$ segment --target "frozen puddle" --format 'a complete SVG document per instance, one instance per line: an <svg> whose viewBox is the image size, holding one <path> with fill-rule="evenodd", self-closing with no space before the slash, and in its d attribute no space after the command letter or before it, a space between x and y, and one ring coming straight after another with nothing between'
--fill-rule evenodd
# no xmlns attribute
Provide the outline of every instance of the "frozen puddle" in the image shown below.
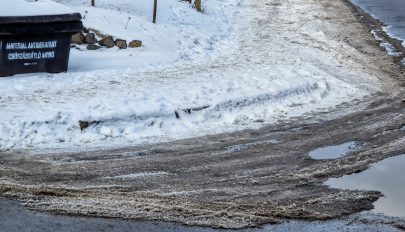
<svg viewBox="0 0 405 232"><path fill-rule="evenodd" d="M375 208L372 212L377 213L381 213L387 216L405 217L405 187L404 183L405 171L405 155L395 157L386 159L373 165L367 170L357 174L348 175L341 178L333 178L327 181L325 184L332 188L336 188L354 190L376 190L382 192L385 196L381 198L376 202L374 204Z"/></svg>
<svg viewBox="0 0 405 232"><path fill-rule="evenodd" d="M316 149L310 152L309 155L314 159L334 159L345 156L349 152L355 150L358 146L356 142L349 142L342 144L333 146L329 146Z"/></svg>

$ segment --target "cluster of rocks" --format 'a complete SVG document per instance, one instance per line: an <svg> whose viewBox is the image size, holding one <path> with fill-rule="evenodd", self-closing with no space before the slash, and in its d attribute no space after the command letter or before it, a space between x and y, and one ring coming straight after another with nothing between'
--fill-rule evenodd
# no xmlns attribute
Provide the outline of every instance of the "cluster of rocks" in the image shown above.
<svg viewBox="0 0 405 232"><path fill-rule="evenodd" d="M109 48L113 48L115 46L121 49L133 48L137 48L142 46L142 41L138 40L134 40L128 43L127 42L126 40L119 39L115 39L111 36L102 36L100 40L98 40L96 34L87 30L87 31L80 32L73 35L71 40L73 44L82 45L86 45L87 43L87 49L90 50L95 50L99 49L103 47Z"/></svg>

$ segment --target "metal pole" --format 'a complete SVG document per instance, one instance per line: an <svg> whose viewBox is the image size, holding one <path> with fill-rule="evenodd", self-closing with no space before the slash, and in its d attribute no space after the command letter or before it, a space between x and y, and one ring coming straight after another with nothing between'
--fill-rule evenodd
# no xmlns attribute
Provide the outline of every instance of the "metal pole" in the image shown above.
<svg viewBox="0 0 405 232"><path fill-rule="evenodd" d="M156 23L157 7L157 0L154 0L154 4L153 15L153 23Z"/></svg>

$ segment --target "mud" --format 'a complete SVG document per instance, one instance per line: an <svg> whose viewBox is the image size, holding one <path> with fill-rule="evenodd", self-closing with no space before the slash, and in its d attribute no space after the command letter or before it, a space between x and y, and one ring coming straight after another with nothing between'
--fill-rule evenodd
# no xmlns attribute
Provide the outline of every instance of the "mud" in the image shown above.
<svg viewBox="0 0 405 232"><path fill-rule="evenodd" d="M356 49L356 53L350 52L354 61L363 64L364 72L371 72L381 84L381 91L366 98L343 104L335 108L283 121L258 129L196 138L160 144L111 150L86 151L75 153L31 154L27 151L13 151L0 154L0 194L16 199L31 209L61 214L131 219L145 219L219 228L236 228L253 227L270 223L278 223L287 219L322 220L336 218L373 208L374 203L382 194L375 191L356 191L332 189L322 184L329 178L356 173L367 169L369 165L385 158L405 153L405 131L400 129L405 125L405 78L400 68L394 64L394 60L383 52L364 26L358 22L347 4L343 1L302 1L321 8L326 18L316 19L325 22L323 30L327 32L339 42L343 41ZM354 140L360 147L339 159L315 160L310 158L309 152L322 147L342 144ZM257 1L257 7L262 7L265 13L268 9L273 14L268 22L258 21L258 25L264 26L283 12L276 8L290 4L299 4L294 1Z"/></svg>
<svg viewBox="0 0 405 232"><path fill-rule="evenodd" d="M381 41L377 41L381 44L387 41L395 50L394 52L398 53L397 55L392 57L397 65L401 66L402 70L405 70L405 63L402 62L405 58L405 47L401 45L404 41L394 38L390 37L383 29L386 25L382 22L374 17L358 6L353 3L349 0L346 0L346 4L348 4L353 12L361 23L365 25L370 31L374 31L375 35L379 38L381 38Z"/></svg>
<svg viewBox="0 0 405 232"><path fill-rule="evenodd" d="M2 198L0 198L0 215L6 215L1 218L0 223L1 231L14 232L41 232L48 231L69 232L76 231L97 232L101 231L116 232L132 232L137 231L160 232L226 232L235 230L216 229L205 227L190 227L175 223L151 221L141 221L107 218L79 217L59 215L55 215L31 211L20 205L16 202ZM311 222L303 221L288 221L278 224L268 225L258 228L250 228L238 230L240 232L268 232L321 231L341 232L348 231L384 231L388 232L395 231L402 231L397 229L405 228L398 219L387 217L383 218L367 214L359 214L334 220L326 221L315 221Z"/></svg>

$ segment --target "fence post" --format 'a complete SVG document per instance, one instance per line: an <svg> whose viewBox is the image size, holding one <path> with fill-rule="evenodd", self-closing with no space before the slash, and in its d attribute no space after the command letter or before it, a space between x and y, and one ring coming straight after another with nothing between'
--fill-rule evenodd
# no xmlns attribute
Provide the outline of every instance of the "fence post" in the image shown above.
<svg viewBox="0 0 405 232"><path fill-rule="evenodd" d="M194 0L194 7L195 7L197 11L202 12L203 8L202 10L202 4L201 0Z"/></svg>
<svg viewBox="0 0 405 232"><path fill-rule="evenodd" d="M157 0L154 0L154 4L153 15L153 23L156 23L157 11Z"/></svg>
<svg viewBox="0 0 405 232"><path fill-rule="evenodd" d="M93 6L94 8L95 4L95 0L91 0L91 6Z"/></svg>

